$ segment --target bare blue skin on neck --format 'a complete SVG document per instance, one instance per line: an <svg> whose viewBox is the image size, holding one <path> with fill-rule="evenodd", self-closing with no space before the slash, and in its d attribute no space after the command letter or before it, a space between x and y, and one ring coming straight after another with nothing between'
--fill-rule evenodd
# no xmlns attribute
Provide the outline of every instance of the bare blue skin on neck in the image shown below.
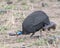
<svg viewBox="0 0 60 48"><path fill-rule="evenodd" d="M18 34L16 35L22 35L22 31L20 31L16 33Z"/></svg>

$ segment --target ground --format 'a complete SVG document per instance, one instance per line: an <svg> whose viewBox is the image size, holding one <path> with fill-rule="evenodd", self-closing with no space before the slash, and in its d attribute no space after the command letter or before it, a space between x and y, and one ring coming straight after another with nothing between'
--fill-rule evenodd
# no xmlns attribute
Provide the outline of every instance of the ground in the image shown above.
<svg viewBox="0 0 60 48"><path fill-rule="evenodd" d="M60 40L59 42L60 38L60 22L59 24L60 20L60 1L58 0L0 0L0 48L25 48L23 47L28 48L59 48L60 46ZM47 33L46 35L47 31L43 32L43 35L45 35L41 38L36 37L40 35L39 33L41 32L39 31L33 36L33 38L29 38L30 35L26 35L14 36L9 36L10 31L11 32L14 33L20 31L18 30L22 30L22 23L27 16L34 11L38 11L36 10L41 10L45 12L49 17L50 20L56 23L57 27L56 25L56 30L55 31L51 30L48 35ZM48 40L49 36L51 38L53 38L53 44L49 44L48 42L49 38ZM8 2L13 2L10 4L6 3ZM26 37L26 38L23 37L27 36Z"/></svg>

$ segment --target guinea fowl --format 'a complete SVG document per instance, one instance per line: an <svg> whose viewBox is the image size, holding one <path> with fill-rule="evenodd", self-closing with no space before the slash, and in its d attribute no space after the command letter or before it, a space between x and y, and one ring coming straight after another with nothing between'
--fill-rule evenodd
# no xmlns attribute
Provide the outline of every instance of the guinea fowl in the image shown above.
<svg viewBox="0 0 60 48"><path fill-rule="evenodd" d="M50 29L52 28L53 29L57 28L56 27L55 23L51 22L50 21L48 16L45 12L41 11L36 11L34 12L33 12L29 15L28 16L23 22L22 25L22 31L15 33L18 35L25 34L26 35L31 33L33 34L29 37L31 37L38 31L42 29L43 32L45 29L51 30Z"/></svg>

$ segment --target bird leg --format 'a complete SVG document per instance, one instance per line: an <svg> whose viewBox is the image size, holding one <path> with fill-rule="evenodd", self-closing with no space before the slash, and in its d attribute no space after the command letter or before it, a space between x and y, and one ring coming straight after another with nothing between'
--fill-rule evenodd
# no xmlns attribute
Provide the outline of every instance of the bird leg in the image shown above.
<svg viewBox="0 0 60 48"><path fill-rule="evenodd" d="M40 30L40 37L42 37L42 30Z"/></svg>
<svg viewBox="0 0 60 48"><path fill-rule="evenodd" d="M34 31L30 37L30 38L35 34Z"/></svg>

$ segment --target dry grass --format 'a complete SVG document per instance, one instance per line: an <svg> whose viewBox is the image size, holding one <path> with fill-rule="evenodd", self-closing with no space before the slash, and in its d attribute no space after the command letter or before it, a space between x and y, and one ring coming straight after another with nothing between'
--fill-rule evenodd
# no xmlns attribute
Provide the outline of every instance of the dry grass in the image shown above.
<svg viewBox="0 0 60 48"><path fill-rule="evenodd" d="M0 47L3 48L20 48L24 47L29 48L45 48L43 47L48 48L46 47L51 48L59 48L60 44L60 37L55 37L57 38L52 40L54 40L54 42L51 46L48 42L48 41L47 37L50 37L60 35L60 29L59 31L60 27L60 22L59 24L60 20L60 16L59 18L60 14L60 4L59 0L58 1L52 0L13 0L15 1L11 0L0 0ZM45 38L36 39L38 38L36 38L31 39L27 36L26 35L27 39L22 39L24 38L23 34L22 36L17 36L19 37L14 36L12 37L7 34L10 32L17 32L18 30L22 30L22 23L27 16L34 11L36 11L37 10L42 10L47 13L48 17L49 15L50 20L55 22L57 24L57 28L56 31L52 31L54 32L50 31L52 32L44 39ZM8 2L10 1L13 3L11 4L7 4L7 2ZM39 31L37 35L36 33L37 37L39 35ZM45 33L42 34L45 35Z"/></svg>

